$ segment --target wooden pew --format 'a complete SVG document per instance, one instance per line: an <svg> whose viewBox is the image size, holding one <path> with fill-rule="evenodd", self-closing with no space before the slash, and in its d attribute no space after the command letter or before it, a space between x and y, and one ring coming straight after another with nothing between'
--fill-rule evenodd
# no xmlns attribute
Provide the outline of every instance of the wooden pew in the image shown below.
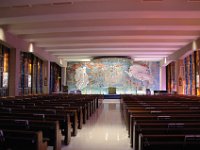
<svg viewBox="0 0 200 150"><path fill-rule="evenodd" d="M44 141L42 131L32 132L34 131L26 131L14 130L10 130L0 129L0 149L3 150L11 149L14 150L26 150L24 149L31 150L47 150L47 143L48 142Z"/></svg>
<svg viewBox="0 0 200 150"><path fill-rule="evenodd" d="M186 128L186 127L177 130L173 128L164 127L160 128L160 123L164 123L166 124L173 123L177 124L181 123L188 124L196 124L200 123L200 101L183 98L170 96L159 97L153 96L145 97L147 96L128 96L121 100L121 112L124 117L125 123L129 133L131 142L131 146L136 146L135 149L138 150L138 134L153 134L151 135L158 134L167 134L171 135L175 133L179 134L182 133L188 134L199 133L199 124L198 126ZM148 123L147 127L142 127L138 129L137 126L141 125L141 123ZM152 128L149 124L152 123ZM145 150L149 150L147 147Z"/></svg>
<svg viewBox="0 0 200 150"><path fill-rule="evenodd" d="M0 112L6 112L15 114L19 113L36 114L44 114L45 116L56 115L61 115L65 116L69 115L70 116L70 120L72 124L73 132L72 130L72 135L75 136L77 135L78 127L78 115L76 110L60 110L59 108L58 112L56 109L42 109L35 107L37 108L31 108L33 109L27 108L25 107L24 109L16 108L13 106L14 107L5 108L0 106ZM1 109L2 107L3 109L3 110Z"/></svg>
<svg viewBox="0 0 200 150"><path fill-rule="evenodd" d="M78 119L78 128L81 129L84 122L85 124L86 122L86 116L85 118L86 109L84 105L85 104L75 104L70 103L67 101L52 101L50 100L36 101L37 100L33 101L31 100L27 102L28 101L19 101L18 102L14 101L9 103L9 105L6 101L5 104L2 102L0 107L12 108L27 109L25 108L32 109L36 109L34 108L40 109L38 108L45 110L50 110L54 109L57 111L55 112L66 111L72 111L76 110L77 111ZM53 111L52 111L48 113L53 113ZM40 113L39 111L38 113Z"/></svg>
<svg viewBox="0 0 200 150"><path fill-rule="evenodd" d="M181 134L189 134L191 135L196 134L200 134L200 129L198 128L179 128L181 129L171 128L168 129L164 128L145 128L140 131L138 130L137 129L136 134L137 134L136 139L134 146L133 150L134 148L135 150L138 149L139 143L139 134L144 134L159 135L166 135Z"/></svg>
<svg viewBox="0 0 200 150"><path fill-rule="evenodd" d="M150 115L165 116L170 116L172 115L173 117L173 114L180 115L186 115L186 116L191 114L192 115L198 115L200 114L200 110L195 110L197 109L192 110L178 109L179 110L172 109L172 111L169 107L169 109L163 110L131 110L133 109L129 110L128 109L127 118L129 118L125 120L127 120L127 129L130 135L130 130L131 126L130 128L131 119L130 121L131 117L129 116L133 115L131 116L144 115Z"/></svg>
<svg viewBox="0 0 200 150"><path fill-rule="evenodd" d="M139 134L174 134L200 134L200 122L189 122L185 123L181 122L173 122L167 123L169 122L165 122L159 123L161 122L153 123L148 123L144 122L146 123L139 123L135 124L134 130L133 133L133 143L134 149L138 149L138 139Z"/></svg>
<svg viewBox="0 0 200 150"><path fill-rule="evenodd" d="M200 135L198 134L181 134L163 135L156 135L140 134L139 137L139 146L138 150L199 150L200 144Z"/></svg>
<svg viewBox="0 0 200 150"><path fill-rule="evenodd" d="M0 128L2 129L15 130L32 131L41 131L43 132L43 136L47 141L49 146L53 146L54 148L54 150L61 150L61 131L59 128L59 126L58 121L44 121L26 120L22 120L4 119L0 119Z"/></svg>
<svg viewBox="0 0 200 150"><path fill-rule="evenodd" d="M0 111L0 117L3 119L15 119L32 120L51 121L58 121L59 123L59 127L61 130L61 132L64 136L64 142L66 145L69 144L69 143L71 139L71 125L69 119L69 115L65 116L67 115L58 115L52 114L54 115L48 114L49 115L41 114L35 114L29 113L31 114L25 113L1 113Z"/></svg>
<svg viewBox="0 0 200 150"><path fill-rule="evenodd" d="M99 102L98 101L98 96L96 95L85 96L81 95L74 95L58 94L53 95L38 95L22 96L14 97L0 98L0 113L1 119L25 119L32 120L37 121L35 120L52 121L59 121L59 126L62 132L65 137L64 142L65 144L69 144L71 138L71 134L75 136L77 134L78 128L81 129L83 125L86 121L98 107ZM70 125L72 125L72 134L71 129ZM69 116L71 121L68 120Z"/></svg>
<svg viewBox="0 0 200 150"><path fill-rule="evenodd" d="M200 120L200 115L178 115L164 116L160 116L142 115L132 116L131 114L130 125L130 129L129 134L130 132L130 137L132 137L131 133L132 135L134 130L133 128L134 126L133 122L134 123L135 120L136 122L140 120L148 120L153 122L153 121L157 120L157 122L164 122L162 121L171 122L175 121L177 122L183 120L188 120L192 122L193 121Z"/></svg>
<svg viewBox="0 0 200 150"><path fill-rule="evenodd" d="M135 143L135 137L136 125L143 123L149 123L153 124L166 123L171 124L169 123L176 124L177 124L177 128L178 126L181 127L181 124L184 123L200 123L200 121L198 120L190 120L189 118L187 119L178 119L178 120L171 118L171 120L145 120L141 119L140 121L140 119L136 120L138 121L134 120L133 125L131 128L130 139L131 147L133 147Z"/></svg>

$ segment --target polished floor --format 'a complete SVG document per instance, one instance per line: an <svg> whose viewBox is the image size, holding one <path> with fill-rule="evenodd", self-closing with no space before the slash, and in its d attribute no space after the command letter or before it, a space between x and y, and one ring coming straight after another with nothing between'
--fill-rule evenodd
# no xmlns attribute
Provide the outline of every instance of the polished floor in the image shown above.
<svg viewBox="0 0 200 150"><path fill-rule="evenodd" d="M83 127L78 133L77 137L72 137L70 144L68 146L64 146L63 145L62 150L131 150L129 142L129 140L125 126L121 117L119 100L104 99L103 103L99 109L95 112Z"/></svg>

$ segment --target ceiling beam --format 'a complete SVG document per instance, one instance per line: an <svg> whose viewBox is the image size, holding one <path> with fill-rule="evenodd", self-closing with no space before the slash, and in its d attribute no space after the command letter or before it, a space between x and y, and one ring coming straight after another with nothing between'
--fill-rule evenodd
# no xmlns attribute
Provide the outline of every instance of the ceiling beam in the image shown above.
<svg viewBox="0 0 200 150"><path fill-rule="evenodd" d="M147 40L145 39L154 40L158 40L156 39L163 40L182 40L191 41L199 36L185 36L167 35L164 36L160 35L138 35L120 36L122 35L116 36L112 36L108 35L106 36L93 36L75 37L44 37L30 38L30 37L25 39L27 40L37 42L46 42L63 41L81 41L79 40L83 41L88 40L90 41L95 40Z"/></svg>
<svg viewBox="0 0 200 150"><path fill-rule="evenodd" d="M100 51L104 50L109 51L109 50L118 52L119 51L127 51L125 50L134 51L176 51L176 49L174 48L161 48L163 49L159 48L127 48L121 47L123 48L116 47L118 48L87 48L83 49L85 48L73 49L56 49L58 48L51 49L47 49L44 51L52 52L56 52L61 51L66 52L71 51L75 52L79 51L77 52L82 51Z"/></svg>
<svg viewBox="0 0 200 150"><path fill-rule="evenodd" d="M34 29L33 28L27 29L12 29L12 27L9 31L19 35L22 34L38 34L55 33L72 32L80 32L91 31L89 32L96 31L134 31L155 31L159 32L166 31L172 32L173 31L193 31L198 32L200 29L200 25L198 26L109 26L91 27L92 26L84 27L71 27L65 28L67 27L59 28L58 27L52 28L48 28L48 24L46 28Z"/></svg>
<svg viewBox="0 0 200 150"><path fill-rule="evenodd" d="M105 31L97 31L91 32L87 31L83 32L64 32L60 33L54 32L55 33L37 34L23 35L20 37L27 39L35 38L39 38L58 37L65 37L63 38L69 37L71 38L76 37L80 37L95 36L93 37L100 36L133 36L131 35L138 36L198 36L200 35L200 31L197 32L193 31L163 31L152 31L154 30L148 31L144 31L140 30L140 31Z"/></svg>
<svg viewBox="0 0 200 150"><path fill-rule="evenodd" d="M71 13L73 12L68 13L64 13L58 14L51 12L51 14L45 14L41 13L40 15L33 14L38 11L33 9L33 13L28 13L25 9L24 13L20 14L15 12L19 10L15 10L11 12L9 11L11 10L4 9L0 9L0 25L24 23L42 22L53 21L77 20L87 20L108 19L120 19L122 18L127 19L140 18L144 19L153 18L172 18L176 19L185 18L192 18L199 19L200 17L200 11L196 11L194 10L187 12L189 11L126 11L111 11L107 12L103 11L101 12L75 13ZM40 10L43 11L43 13L45 9ZM20 11L23 11L23 10L20 9ZM64 9L67 10L67 8ZM7 16L6 14L7 11Z"/></svg>

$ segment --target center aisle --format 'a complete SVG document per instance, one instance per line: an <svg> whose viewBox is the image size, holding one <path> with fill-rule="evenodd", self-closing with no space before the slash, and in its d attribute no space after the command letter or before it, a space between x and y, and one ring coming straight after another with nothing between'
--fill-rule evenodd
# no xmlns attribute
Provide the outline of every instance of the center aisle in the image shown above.
<svg viewBox="0 0 200 150"><path fill-rule="evenodd" d="M83 129L79 130L78 134L76 137L72 137L70 144L67 146L62 147L62 150L104 150L102 149L109 150L131 150L130 145L129 139L127 133L126 128L121 117L119 100L107 100L105 99L101 107L94 113L83 127Z"/></svg>

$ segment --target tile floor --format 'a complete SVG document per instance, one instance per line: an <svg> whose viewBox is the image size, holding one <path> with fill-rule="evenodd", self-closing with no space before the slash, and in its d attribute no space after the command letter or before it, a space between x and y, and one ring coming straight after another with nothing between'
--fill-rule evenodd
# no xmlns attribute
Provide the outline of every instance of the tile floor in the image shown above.
<svg viewBox="0 0 200 150"><path fill-rule="evenodd" d="M130 144L127 132L124 124L121 117L119 100L115 100L105 99L103 102L102 106L94 113L83 127L82 129L78 131L78 135L76 137L72 137L70 144L68 146L64 146L63 145L62 150L133 150L130 148Z"/></svg>

